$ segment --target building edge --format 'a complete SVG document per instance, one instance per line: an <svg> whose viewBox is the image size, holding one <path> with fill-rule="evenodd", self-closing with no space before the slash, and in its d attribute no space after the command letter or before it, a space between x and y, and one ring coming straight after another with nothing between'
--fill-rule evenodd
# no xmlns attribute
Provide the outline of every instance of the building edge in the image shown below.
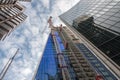
<svg viewBox="0 0 120 80"><path fill-rule="evenodd" d="M47 43L48 39L50 35L50 34L49 32L49 36L48 36L44 47L43 50L42 54L38 61L38 63L36 67L34 72L32 73L34 73L32 79L33 80L35 80L36 75L41 61L42 59L42 57L44 53Z"/></svg>
<svg viewBox="0 0 120 80"><path fill-rule="evenodd" d="M76 34L81 41L83 41L84 44L91 50L92 50L92 52L94 52L97 58L98 57L101 62L103 62L104 65L106 66L117 78L120 79L120 66L119 66L114 62L92 43L80 33L72 27L72 25L69 25L69 24L68 25L66 21L62 19L59 15L60 20L64 23L65 23L66 26L68 27L68 29L72 30L73 32L78 33L78 34ZM78 34L80 34L78 35ZM73 30L74 30L74 31Z"/></svg>

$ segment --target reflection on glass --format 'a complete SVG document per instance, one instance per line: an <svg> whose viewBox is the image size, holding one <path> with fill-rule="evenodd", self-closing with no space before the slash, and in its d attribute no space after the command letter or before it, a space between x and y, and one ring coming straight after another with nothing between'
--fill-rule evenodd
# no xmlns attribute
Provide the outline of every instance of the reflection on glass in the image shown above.
<svg viewBox="0 0 120 80"><path fill-rule="evenodd" d="M120 50L120 41L116 40L119 38L120 40L120 36L118 36L115 34L113 33L115 32L110 31L103 27L109 27L111 26L107 24L111 24L111 25L115 23L114 22L109 20L108 22L108 20L104 21L108 23L106 24L104 23L100 24L96 23L98 22L93 20L95 20L93 16L85 15L84 15L78 18L73 21L73 25L72 26L83 35L97 47L103 51L106 55L112 59L119 65L120 65L120 62L118 62L119 59L114 60L116 54L119 54Z"/></svg>
<svg viewBox="0 0 120 80"><path fill-rule="evenodd" d="M56 79L58 78L57 69L57 65L56 61L55 56L56 53L55 48L53 44L52 38L53 37L49 36L47 44L45 50L43 54L43 56L38 69L37 72L35 79L36 80L58 80L60 79Z"/></svg>

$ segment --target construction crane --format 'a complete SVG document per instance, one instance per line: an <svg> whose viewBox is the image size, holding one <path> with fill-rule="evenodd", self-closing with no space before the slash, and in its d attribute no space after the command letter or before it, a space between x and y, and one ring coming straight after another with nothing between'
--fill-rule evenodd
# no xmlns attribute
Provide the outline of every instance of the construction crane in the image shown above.
<svg viewBox="0 0 120 80"><path fill-rule="evenodd" d="M12 63L19 50L19 48L18 48L14 55L10 58L2 70L0 74L0 80L4 80L3 79L5 75Z"/></svg>
<svg viewBox="0 0 120 80"><path fill-rule="evenodd" d="M48 26L49 23L49 29L50 27L52 29L54 26L53 27L52 16L50 16L49 19L48 19L46 24L42 32L42 35L44 33Z"/></svg>

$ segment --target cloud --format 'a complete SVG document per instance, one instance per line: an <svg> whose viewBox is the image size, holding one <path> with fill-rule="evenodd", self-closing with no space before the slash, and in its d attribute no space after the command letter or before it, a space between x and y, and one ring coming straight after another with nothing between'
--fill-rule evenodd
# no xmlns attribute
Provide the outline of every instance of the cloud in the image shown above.
<svg viewBox="0 0 120 80"><path fill-rule="evenodd" d="M49 16L53 16L53 19L54 25L58 25L58 27L61 23L64 24L58 17L60 15L68 10L78 2L81 0L58 0L56 1L55 2L53 7L52 5L52 10L50 14L49 15Z"/></svg>
<svg viewBox="0 0 120 80"><path fill-rule="evenodd" d="M50 4L50 0L41 0L44 6L44 7L49 8Z"/></svg>
<svg viewBox="0 0 120 80"><path fill-rule="evenodd" d="M62 13L68 10L78 2L81 0L59 0L57 1L56 1L55 5L59 7L58 8L61 10Z"/></svg>
<svg viewBox="0 0 120 80"><path fill-rule="evenodd" d="M12 32L12 34L5 39L5 41L0 42L0 72L4 66L7 62L10 57L14 54L17 48L21 49L20 50L19 53L18 53L4 78L4 80L31 80L33 76L35 70L37 66L39 59L43 57L42 56L45 46L48 36L49 32L50 34L50 29L48 28L46 28L44 33L42 33L42 32L47 24L47 19L48 21L49 16L53 16L53 19L54 25L58 25L61 23L63 23L59 20L58 16L70 8L80 0L32 0L32 3L21 3L23 4L27 7L25 12L28 16L24 23L19 26L16 30Z"/></svg>

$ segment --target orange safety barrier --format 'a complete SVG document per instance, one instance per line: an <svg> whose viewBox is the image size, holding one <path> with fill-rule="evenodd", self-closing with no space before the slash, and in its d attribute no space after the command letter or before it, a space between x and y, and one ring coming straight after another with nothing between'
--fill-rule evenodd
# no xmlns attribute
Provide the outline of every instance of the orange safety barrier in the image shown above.
<svg viewBox="0 0 120 80"><path fill-rule="evenodd" d="M62 30L62 23L60 26L60 33Z"/></svg>
<svg viewBox="0 0 120 80"><path fill-rule="evenodd" d="M68 49L68 42L65 42L64 46L65 44L65 49Z"/></svg>
<svg viewBox="0 0 120 80"><path fill-rule="evenodd" d="M60 68L68 68L68 66L60 66Z"/></svg>
<svg viewBox="0 0 120 80"><path fill-rule="evenodd" d="M53 36L55 36L55 34L50 34Z"/></svg>
<svg viewBox="0 0 120 80"><path fill-rule="evenodd" d="M104 80L102 76L98 74L96 77L96 80Z"/></svg>

